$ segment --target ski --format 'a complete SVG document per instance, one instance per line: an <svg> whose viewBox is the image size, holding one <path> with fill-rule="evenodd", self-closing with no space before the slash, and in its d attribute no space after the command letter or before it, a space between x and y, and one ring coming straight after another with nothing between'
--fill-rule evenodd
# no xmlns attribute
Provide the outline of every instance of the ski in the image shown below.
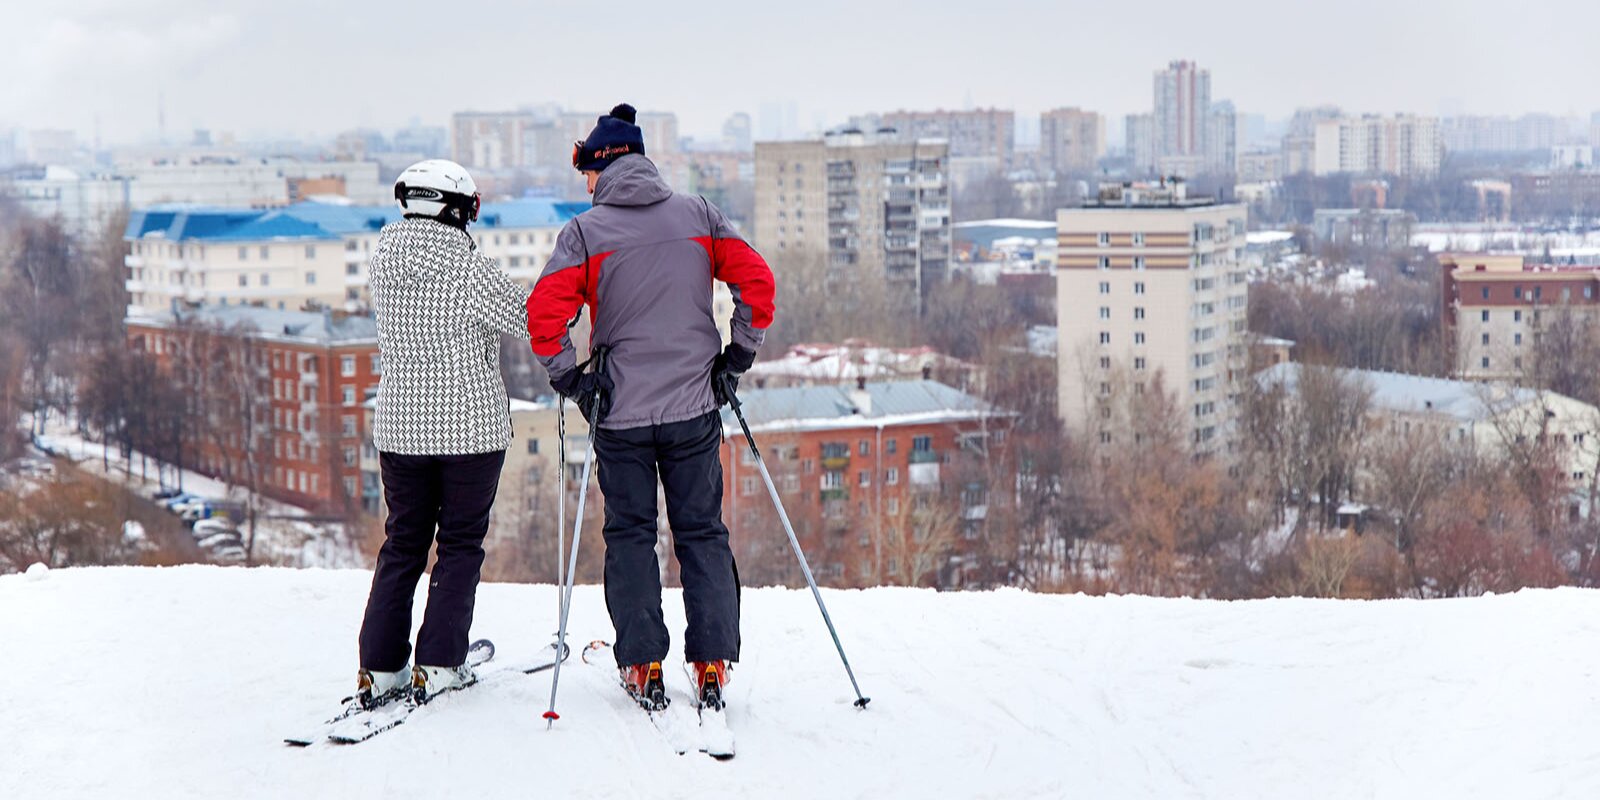
<svg viewBox="0 0 1600 800"><path fill-rule="evenodd" d="M719 761L732 760L736 754L735 740L726 720L726 704L722 693L723 679L719 673L714 683L703 680L692 673L686 663L685 671L690 680L690 684L696 688L695 695L702 744L699 750Z"/></svg>
<svg viewBox="0 0 1600 800"><path fill-rule="evenodd" d="M669 698L665 696L664 688L653 697L645 697L631 690L624 681L619 680L619 685L633 705L644 712L652 727L657 731L676 754L681 755L697 748L681 718L671 710ZM602 640L595 640L585 647L581 657L585 664L614 667L614 657L597 657L603 652L609 656L611 644ZM630 712L623 716L633 716Z"/></svg>
<svg viewBox="0 0 1600 800"><path fill-rule="evenodd" d="M285 739L286 744L305 748L321 740L340 744L357 744L403 724L410 715L427 704L420 704L408 696L371 709L363 709L351 698L340 714L326 722L316 734ZM477 680L454 691L465 690L503 676L519 674L530 675L552 669L556 662L553 645L549 652L529 661L494 666L479 674ZM493 657L493 645L486 640L480 640L469 648L468 663L475 668L489 663Z"/></svg>

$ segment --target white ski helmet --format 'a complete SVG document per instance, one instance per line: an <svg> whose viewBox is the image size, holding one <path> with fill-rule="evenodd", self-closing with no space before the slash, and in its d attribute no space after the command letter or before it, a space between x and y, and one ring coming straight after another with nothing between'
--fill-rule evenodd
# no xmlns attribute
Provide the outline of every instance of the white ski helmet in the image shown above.
<svg viewBox="0 0 1600 800"><path fill-rule="evenodd" d="M463 225L477 219L480 200L475 182L465 168L455 162L443 159L430 159L411 165L400 174L394 186L395 199L406 215L418 215Z"/></svg>

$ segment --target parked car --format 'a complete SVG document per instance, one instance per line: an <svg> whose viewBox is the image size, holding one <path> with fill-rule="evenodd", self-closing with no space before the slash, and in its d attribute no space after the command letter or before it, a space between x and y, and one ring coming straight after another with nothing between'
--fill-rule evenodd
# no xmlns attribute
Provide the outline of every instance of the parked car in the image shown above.
<svg viewBox="0 0 1600 800"><path fill-rule="evenodd" d="M198 545L205 549L216 551L230 547L242 547L242 539L236 531L225 531L208 535L198 540Z"/></svg>
<svg viewBox="0 0 1600 800"><path fill-rule="evenodd" d="M199 500L185 506L180 514L180 519L185 522L192 523L202 520L208 519L212 513L212 509L209 501L203 500Z"/></svg>
<svg viewBox="0 0 1600 800"><path fill-rule="evenodd" d="M208 518L195 521L192 528L193 536L198 539L218 533L237 531L235 527L229 520L217 518Z"/></svg>
<svg viewBox="0 0 1600 800"><path fill-rule="evenodd" d="M245 552L242 547L235 545L227 545L212 551L213 560L231 562L241 562L245 560Z"/></svg>
<svg viewBox="0 0 1600 800"><path fill-rule="evenodd" d="M174 488L163 488L156 491L151 494L151 499L158 501L169 500L177 497L182 494L181 490Z"/></svg>
<svg viewBox="0 0 1600 800"><path fill-rule="evenodd" d="M193 502L200 500L197 496L187 493L181 493L172 497L159 501L158 504L170 511L177 513L181 513L183 507Z"/></svg>

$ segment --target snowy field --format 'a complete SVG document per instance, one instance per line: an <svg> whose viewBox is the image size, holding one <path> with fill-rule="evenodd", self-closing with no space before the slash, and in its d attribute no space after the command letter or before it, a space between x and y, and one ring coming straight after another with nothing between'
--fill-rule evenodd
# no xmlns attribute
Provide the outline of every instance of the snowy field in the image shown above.
<svg viewBox="0 0 1600 800"><path fill-rule="evenodd" d="M358 625L368 572L189 567L84 569L0 577L0 635L6 678L0 697L0 798L538 798L579 797L1018 798L1597 798L1600 784L1600 592L1565 589L1467 600L1358 602L1291 600L1224 602L881 589L827 594L872 708L853 710L849 687L808 593L768 588L744 592L744 655L728 688L739 756L723 764L696 753L678 756L619 693L612 668L569 661L562 680L561 722L549 733L543 721L549 673L487 684L431 704L405 725L362 745L290 749L279 741L328 715L352 686ZM484 585L474 634L495 639L503 662L547 645L555 625L555 591L549 586ZM571 634L577 643L611 635L598 587L579 587ZM687 703L687 683L673 662L667 681L679 704ZM670 592L666 609L675 635L682 629L679 596Z"/></svg>

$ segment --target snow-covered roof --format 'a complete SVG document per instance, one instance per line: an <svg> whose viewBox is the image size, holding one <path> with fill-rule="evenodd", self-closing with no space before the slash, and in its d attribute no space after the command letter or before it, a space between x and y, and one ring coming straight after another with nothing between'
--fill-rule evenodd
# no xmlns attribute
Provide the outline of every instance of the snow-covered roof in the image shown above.
<svg viewBox="0 0 1600 800"><path fill-rule="evenodd" d="M801 344L793 347L780 357L759 362L747 373L752 378L789 378L823 382L852 382L863 378L873 380L901 377L918 372L928 365L950 365L967 366L964 362L944 355L929 347L891 348L862 344L847 343L843 344Z"/></svg>
<svg viewBox="0 0 1600 800"><path fill-rule="evenodd" d="M1294 235L1292 231L1273 230L1246 232L1246 245L1269 245L1291 240Z"/></svg>
<svg viewBox="0 0 1600 800"><path fill-rule="evenodd" d="M1499 413L1536 401L1540 393L1529 389L1500 384L1489 384L1369 370L1331 368L1339 377L1362 382L1372 391L1372 406L1391 412L1445 414L1462 422L1484 421ZM1282 385L1291 391L1297 386L1303 365L1295 363L1281 363L1262 371L1256 378L1262 386Z"/></svg>
<svg viewBox="0 0 1600 800"><path fill-rule="evenodd" d="M953 422L1009 415L982 399L932 380L868 382L864 391L869 402L858 405L855 390L833 385L746 390L740 396L746 419L755 430L812 430ZM738 423L731 411L725 408L723 416L725 430L738 431Z"/></svg>
<svg viewBox="0 0 1600 800"><path fill-rule="evenodd" d="M129 323L168 327L182 320L224 329L243 329L268 339L283 339L331 344L362 344L375 343L377 339L376 323L372 317L360 315L340 316L325 312L290 311L244 305L209 305L191 309L184 309L176 314L170 311L147 314L127 319Z"/></svg>

